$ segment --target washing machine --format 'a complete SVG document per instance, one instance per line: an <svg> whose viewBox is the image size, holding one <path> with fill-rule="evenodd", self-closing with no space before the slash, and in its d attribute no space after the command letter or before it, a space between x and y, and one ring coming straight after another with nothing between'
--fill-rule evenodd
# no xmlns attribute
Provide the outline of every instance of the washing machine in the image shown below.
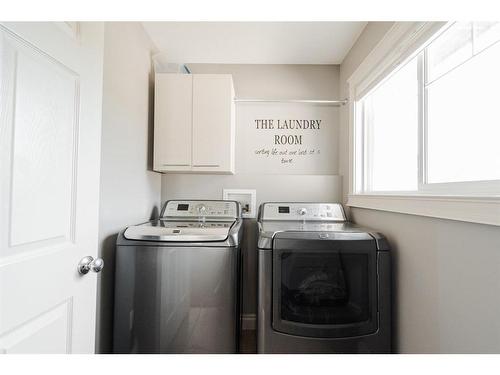
<svg viewBox="0 0 500 375"><path fill-rule="evenodd" d="M116 250L113 352L118 353L237 353L240 325L241 240L243 233L240 204L232 201L198 200L172 200L165 203L159 219L138 225L130 226L118 234Z"/></svg>
<svg viewBox="0 0 500 375"><path fill-rule="evenodd" d="M389 246L383 235L348 222L342 205L337 203L265 203L260 206L258 222L258 285L257 348L259 353L391 353L391 271Z"/></svg>

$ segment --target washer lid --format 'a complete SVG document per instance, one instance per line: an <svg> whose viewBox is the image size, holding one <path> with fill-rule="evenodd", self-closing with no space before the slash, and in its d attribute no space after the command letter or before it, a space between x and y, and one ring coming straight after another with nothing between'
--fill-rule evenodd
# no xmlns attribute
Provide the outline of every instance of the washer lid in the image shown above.
<svg viewBox="0 0 500 375"><path fill-rule="evenodd" d="M179 222L160 220L159 221L128 227L123 234L125 238L131 240L141 240L171 242L195 242L218 241L223 241L227 239L233 222L212 222L208 223L196 222Z"/></svg>

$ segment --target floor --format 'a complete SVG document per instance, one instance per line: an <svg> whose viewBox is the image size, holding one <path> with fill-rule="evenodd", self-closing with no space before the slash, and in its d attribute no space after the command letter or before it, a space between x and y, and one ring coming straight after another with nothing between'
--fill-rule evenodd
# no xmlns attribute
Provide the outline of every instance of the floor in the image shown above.
<svg viewBox="0 0 500 375"><path fill-rule="evenodd" d="M241 335L240 348L240 353L243 354L256 354L257 352L256 339L256 331L254 330L243 330Z"/></svg>

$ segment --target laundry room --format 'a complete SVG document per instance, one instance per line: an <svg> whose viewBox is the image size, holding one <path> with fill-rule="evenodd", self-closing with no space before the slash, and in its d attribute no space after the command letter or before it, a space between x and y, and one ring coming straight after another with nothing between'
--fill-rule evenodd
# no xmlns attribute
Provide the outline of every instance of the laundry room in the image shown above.
<svg viewBox="0 0 500 375"><path fill-rule="evenodd" d="M500 164L498 99L500 51L500 15L490 21L483 13L443 13L441 18L398 16L335 17L309 16L275 16L279 9L269 5L270 19L254 16L185 16L180 9L177 17L100 14L96 16L52 15L53 7L40 19L22 17L20 12L0 20L0 352L13 359L9 354L111 354L83 358L124 358L154 371L138 354L160 354L156 368L183 358L211 358L191 354L219 354L218 360L271 358L278 367L284 358L273 354L327 354L323 356L286 356L305 372L314 358L352 358L343 354L375 354L361 358L398 358L397 354L500 354Z"/></svg>

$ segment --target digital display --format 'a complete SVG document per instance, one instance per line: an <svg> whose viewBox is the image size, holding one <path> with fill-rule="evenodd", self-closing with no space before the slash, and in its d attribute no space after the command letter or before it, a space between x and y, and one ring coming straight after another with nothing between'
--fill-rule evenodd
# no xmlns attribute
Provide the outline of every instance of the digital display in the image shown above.
<svg viewBox="0 0 500 375"><path fill-rule="evenodd" d="M281 213L285 213L289 214L290 212L290 208L287 206L279 206L278 208L278 212Z"/></svg>
<svg viewBox="0 0 500 375"><path fill-rule="evenodd" d="M178 204L177 207L177 211L188 211L189 207L189 204Z"/></svg>

